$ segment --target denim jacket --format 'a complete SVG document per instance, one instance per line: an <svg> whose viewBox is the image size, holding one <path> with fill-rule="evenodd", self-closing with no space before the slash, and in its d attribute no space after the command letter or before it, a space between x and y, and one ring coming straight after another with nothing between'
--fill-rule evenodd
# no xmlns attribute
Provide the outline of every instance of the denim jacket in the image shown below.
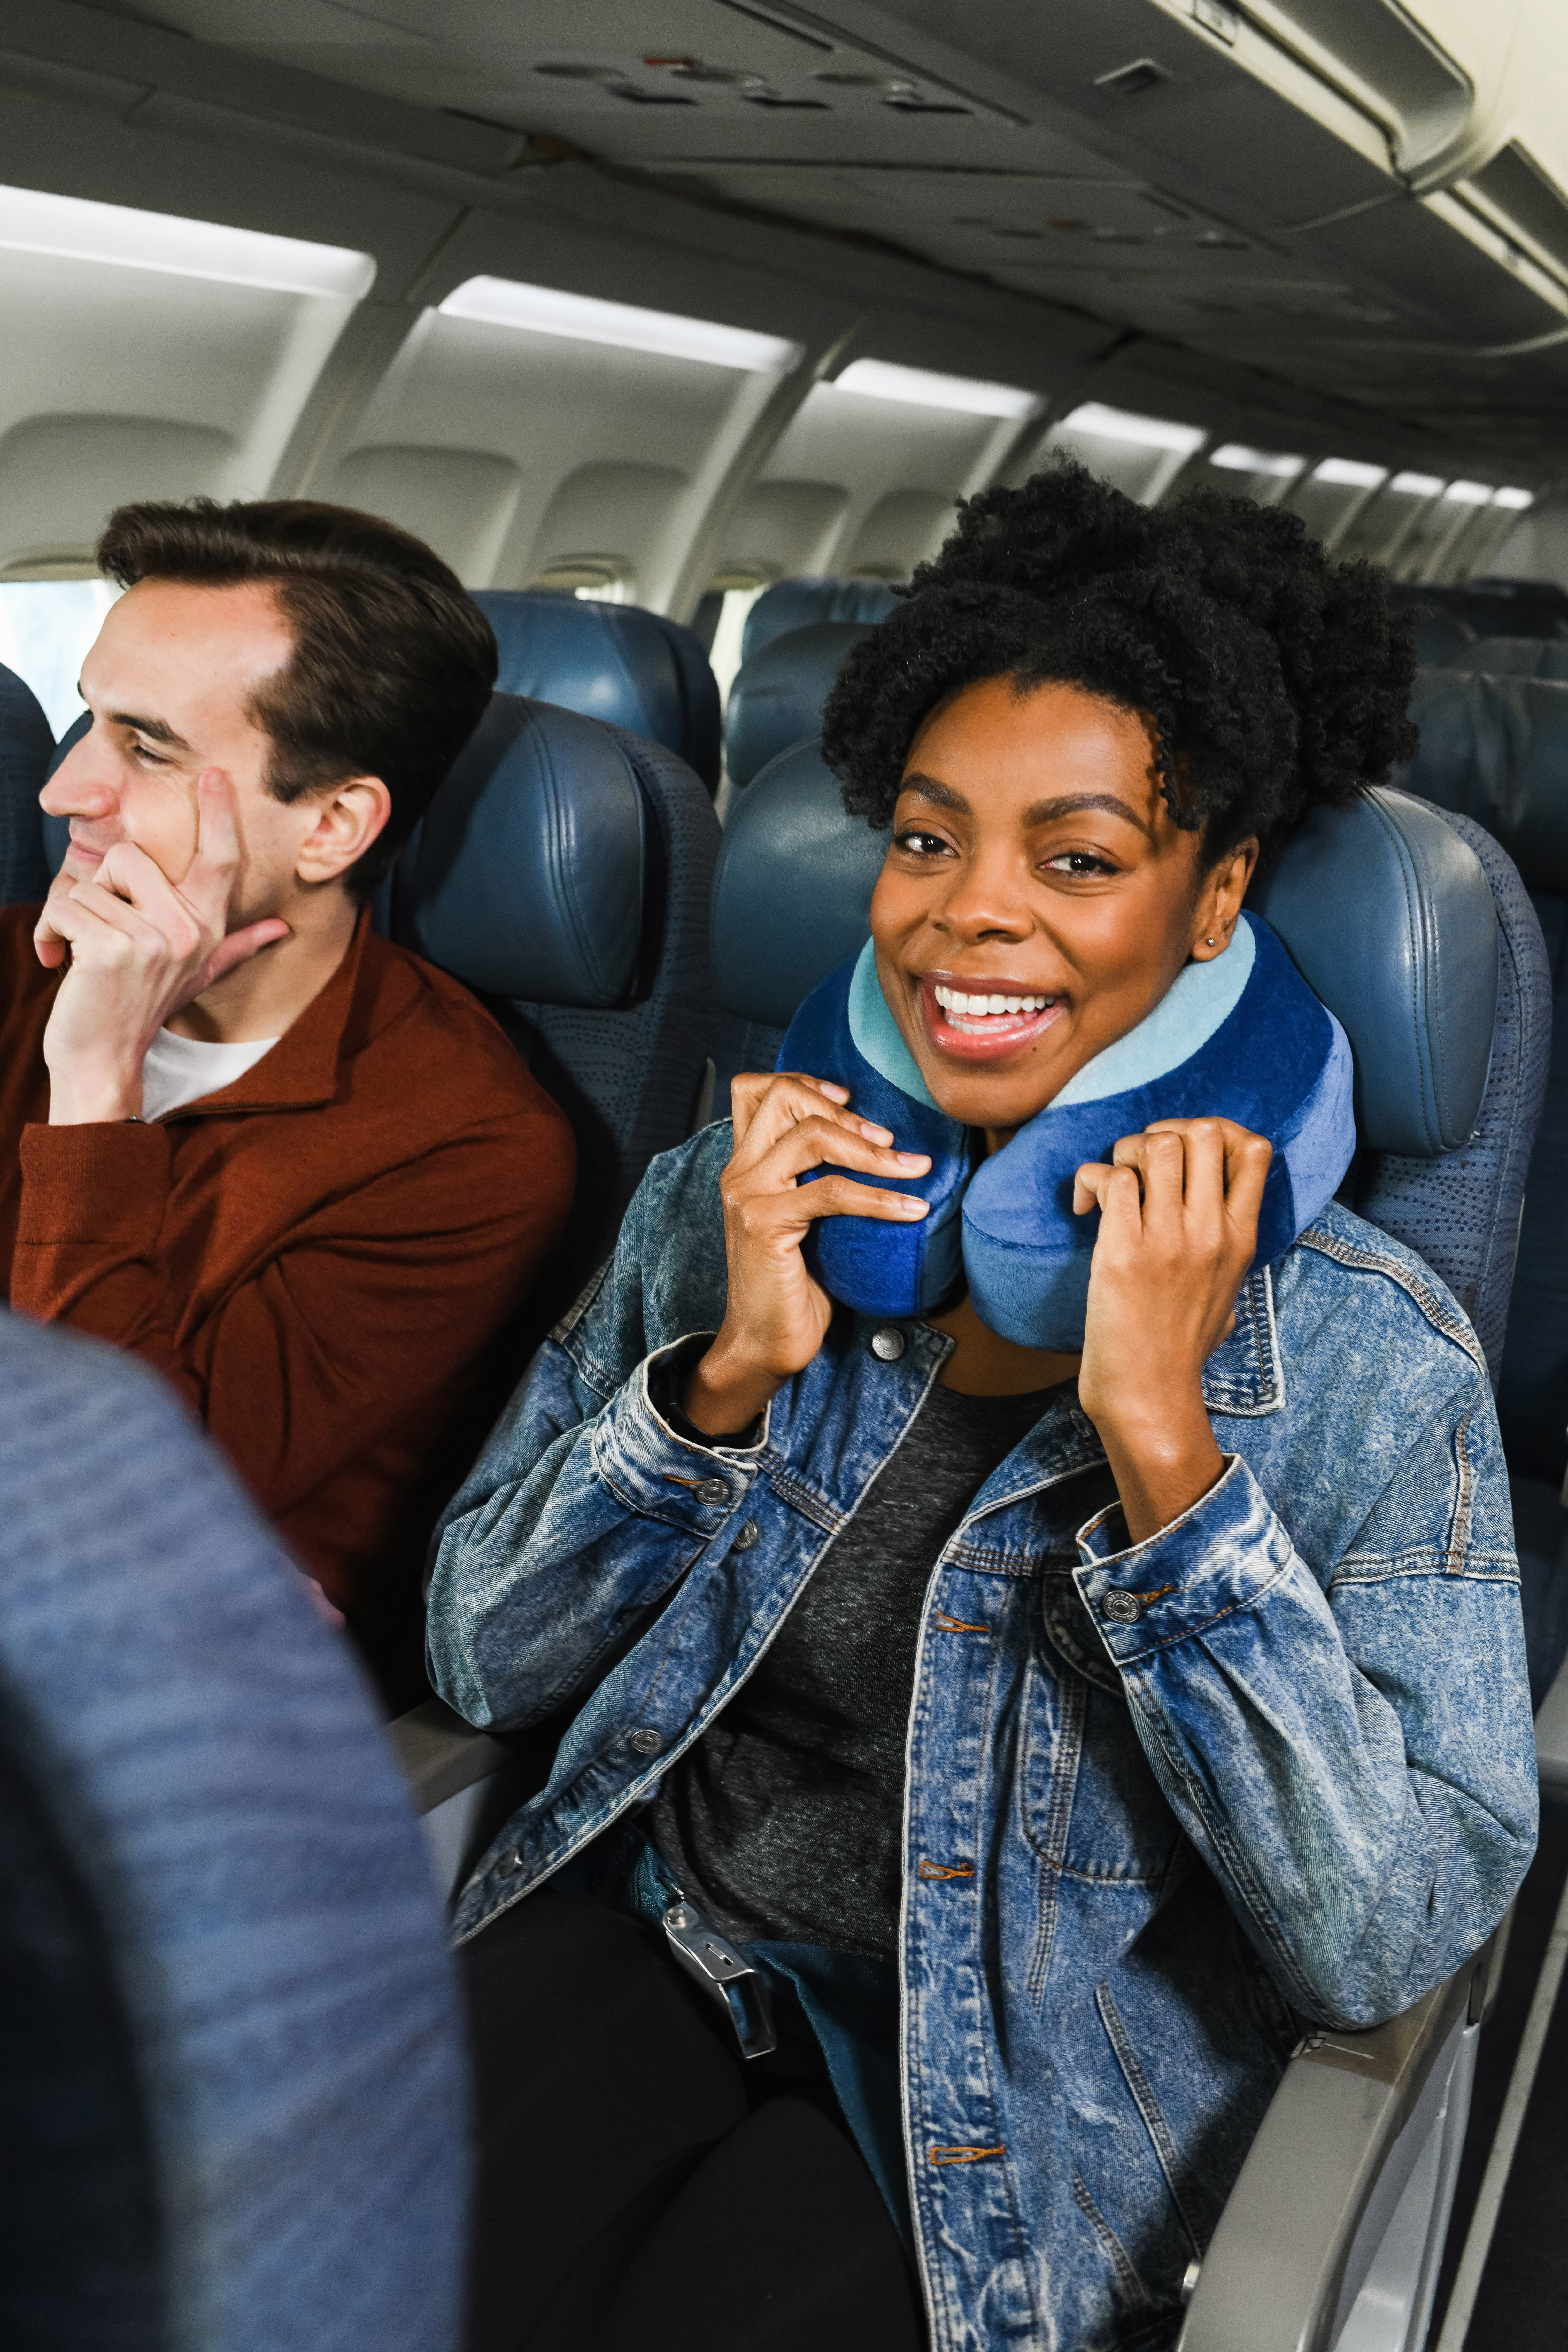
<svg viewBox="0 0 1568 2352"><path fill-rule="evenodd" d="M1454 1299L1415 1255L1332 1204L1271 1270L1250 1276L1204 1385L1226 1470L1192 1509L1142 1545L1131 1546L1100 1442L1068 1389L995 1472L932 1567L908 1729L900 1964L904 2146L933 2352L1140 2352L1174 2340L1183 2271L1204 2249L1303 2021L1356 2027L1398 2013L1461 1964L1502 1916L1534 1849L1536 1774L1506 1475L1483 1355ZM455 1932L467 1939L638 1802L739 1688L917 1412L952 1344L921 1322L885 1328L840 1309L815 1361L779 1391L751 1447L698 1446L675 1434L649 1398L653 1361L722 1319L726 1268L717 1181L731 1150L727 1123L653 1162L627 1215L614 1260L545 1346L438 1532L427 1620L435 1685L472 1725L518 1727L576 1702L548 1786L510 1822L459 1897Z"/></svg>

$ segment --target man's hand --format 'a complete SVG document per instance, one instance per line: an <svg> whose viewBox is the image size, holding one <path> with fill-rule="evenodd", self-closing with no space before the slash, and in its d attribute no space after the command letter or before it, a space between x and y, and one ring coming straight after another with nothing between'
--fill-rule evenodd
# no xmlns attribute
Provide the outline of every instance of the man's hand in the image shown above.
<svg viewBox="0 0 1568 2352"><path fill-rule="evenodd" d="M729 1296L722 1327L689 1381L683 1410L698 1427L713 1435L744 1427L764 1408L782 1383L815 1359L832 1316L832 1301L807 1272L800 1245L815 1218L847 1214L904 1223L924 1217L928 1204L912 1195L879 1191L839 1174L801 1184L799 1177L824 1163L888 1177L908 1177L930 1168L929 1156L897 1152L889 1131L852 1113L845 1087L801 1075L738 1076L731 1086L735 1149L721 1180Z"/></svg>
<svg viewBox="0 0 1568 2352"><path fill-rule="evenodd" d="M1202 1400L1202 1371L1208 1356L1234 1327L1234 1302L1256 1251L1258 1219L1273 1150L1268 1141L1226 1119L1163 1120L1115 1145L1113 1164L1088 1163L1076 1171L1074 1212L1101 1211L1091 1269L1079 1399L1104 1443L1133 1544L1143 1542L1197 1502L1223 1475L1223 1462Z"/></svg>
<svg viewBox="0 0 1568 2352"><path fill-rule="evenodd" d="M225 926L240 858L232 787L221 770L208 770L198 780L198 836L195 855L181 883L174 885L148 856L130 842L113 845L90 879L58 876L34 932L36 950L47 969L69 960L42 1041L51 1082L51 1125L121 1120L141 1114L143 1062L152 1041L167 1020L225 974L289 932L286 921L268 918L229 934Z"/></svg>

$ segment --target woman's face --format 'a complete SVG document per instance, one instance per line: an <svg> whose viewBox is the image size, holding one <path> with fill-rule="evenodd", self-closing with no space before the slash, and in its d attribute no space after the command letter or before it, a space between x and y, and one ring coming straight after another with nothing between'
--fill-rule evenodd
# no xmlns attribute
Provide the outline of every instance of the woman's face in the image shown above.
<svg viewBox="0 0 1568 2352"><path fill-rule="evenodd" d="M872 898L871 926L882 990L936 1103L959 1122L1005 1134L1033 1118L1090 1058L1134 1027L1161 1000L1190 957L1207 960L1226 950L1257 855L1250 841L1201 876L1198 835L1174 824L1160 790L1152 730L1143 719L1076 686L1051 683L1020 694L1004 678L970 685L929 714L909 751L895 814L893 841Z"/></svg>

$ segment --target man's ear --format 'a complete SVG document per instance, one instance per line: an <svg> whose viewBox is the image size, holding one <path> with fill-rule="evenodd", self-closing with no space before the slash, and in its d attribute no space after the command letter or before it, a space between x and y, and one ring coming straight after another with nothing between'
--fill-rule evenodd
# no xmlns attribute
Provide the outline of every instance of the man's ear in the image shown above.
<svg viewBox="0 0 1568 2352"><path fill-rule="evenodd" d="M357 862L383 831L392 814L392 798L388 788L380 778L361 776L337 783L310 803L315 822L300 845L296 863L297 877L307 886L334 881Z"/></svg>

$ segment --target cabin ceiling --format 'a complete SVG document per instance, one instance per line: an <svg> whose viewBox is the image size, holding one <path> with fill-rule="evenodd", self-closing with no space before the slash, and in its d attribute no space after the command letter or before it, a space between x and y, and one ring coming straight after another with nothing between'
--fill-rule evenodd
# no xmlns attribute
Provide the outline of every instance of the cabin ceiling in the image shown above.
<svg viewBox="0 0 1568 2352"><path fill-rule="evenodd" d="M1517 353L1510 347L1568 330L1563 312L1390 174L1389 167L1268 87L1169 0L831 0L809 8L767 0L95 0L99 11L184 34L195 43L507 133L495 156L501 173L569 154L740 216L783 220L994 287L1102 328L1181 348L1205 362L1260 373L1285 386L1484 450L1516 474L1557 470L1568 384L1568 344ZM1191 0L1195 14L1234 17L1222 0Z"/></svg>

